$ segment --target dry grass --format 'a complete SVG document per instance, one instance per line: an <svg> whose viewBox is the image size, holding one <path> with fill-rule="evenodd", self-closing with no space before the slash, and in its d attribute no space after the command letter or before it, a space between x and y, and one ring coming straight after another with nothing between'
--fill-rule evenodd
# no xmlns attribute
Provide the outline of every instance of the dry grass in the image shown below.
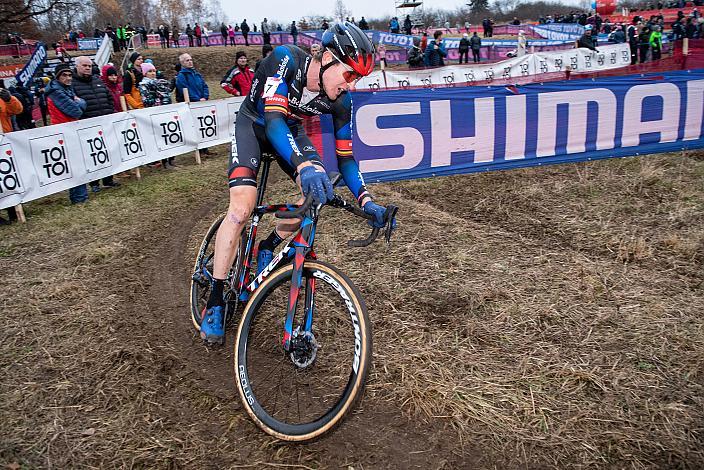
<svg viewBox="0 0 704 470"><path fill-rule="evenodd" d="M704 269L704 158L675 154L377 185L373 188L379 199L400 205L400 226L393 244L354 251L343 246L347 238L363 234L366 228L345 214L327 209L320 223L318 250L321 258L339 265L363 291L374 325L375 356L366 398L357 413L328 439L300 447L278 443L262 435L240 409L231 379L231 351L205 351L193 337L186 314L187 278L194 250L211 219L225 207L224 158L165 175L153 170L145 180L99 196L83 207L67 206L63 195L28 204L29 224L1 229L0 252L4 297L0 300L5 324L0 341L0 464L18 463L27 467L310 468L349 466L356 468L528 468L701 468L704 464ZM293 195L290 183L275 177L270 193L276 201Z"/></svg>

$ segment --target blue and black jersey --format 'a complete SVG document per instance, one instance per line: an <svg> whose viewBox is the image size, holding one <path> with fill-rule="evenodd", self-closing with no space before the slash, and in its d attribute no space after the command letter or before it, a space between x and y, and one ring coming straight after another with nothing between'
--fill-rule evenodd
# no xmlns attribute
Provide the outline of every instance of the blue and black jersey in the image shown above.
<svg viewBox="0 0 704 470"><path fill-rule="evenodd" d="M352 156L351 119L352 98L347 91L334 100L309 91L306 87L307 72L313 58L300 48L292 45L278 46L269 57L263 59L255 74L250 92L239 110L236 134L237 148L233 150L233 160L230 173L231 186L238 184L251 184L252 177L242 179L245 172L241 169L233 173L237 166L253 167L256 176L259 155L253 155L261 150L262 136L290 168L295 168L304 161L320 162L320 158L315 151L311 152L312 146L302 131L302 117L328 114L332 115L335 136L338 165L345 182L360 203L368 194L357 163ZM259 141L256 148L247 142L250 131ZM240 120L244 121L245 128L240 129ZM258 160L253 166L252 158ZM237 180L233 185L233 177Z"/></svg>

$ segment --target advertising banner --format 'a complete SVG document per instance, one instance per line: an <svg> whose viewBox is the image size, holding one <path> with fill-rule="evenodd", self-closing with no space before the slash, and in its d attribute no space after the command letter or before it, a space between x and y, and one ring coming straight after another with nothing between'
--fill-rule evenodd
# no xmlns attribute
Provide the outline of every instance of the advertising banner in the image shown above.
<svg viewBox="0 0 704 470"><path fill-rule="evenodd" d="M95 50L99 49L105 38L82 38L77 41L78 45L77 50Z"/></svg>
<svg viewBox="0 0 704 470"><path fill-rule="evenodd" d="M184 103L135 110L57 125L0 135L0 208L13 206L149 163L204 147L229 142L234 126L234 118L243 99L233 98L218 101L194 103L190 106Z"/></svg>
<svg viewBox="0 0 704 470"><path fill-rule="evenodd" d="M36 72L44 63L47 57L47 50L43 43L37 43L34 51L25 65L22 69L16 76L16 82L26 87L28 87L32 80L33 76Z"/></svg>
<svg viewBox="0 0 704 470"><path fill-rule="evenodd" d="M630 50L628 44L616 44L600 47L598 53L584 48L542 52L505 60L500 62L456 65L427 69L405 70L387 70L385 74L378 70L358 81L356 90L377 90L385 88L399 88L465 85L478 81L504 79L555 72L563 72L569 66L573 72L586 72L612 69L630 65Z"/></svg>
<svg viewBox="0 0 704 470"><path fill-rule="evenodd" d="M368 181L395 181L407 179L656 153L704 147L702 135L704 119L704 69L655 75L617 77L605 79L552 82L515 87L476 87L421 89L354 93L353 150Z"/></svg>

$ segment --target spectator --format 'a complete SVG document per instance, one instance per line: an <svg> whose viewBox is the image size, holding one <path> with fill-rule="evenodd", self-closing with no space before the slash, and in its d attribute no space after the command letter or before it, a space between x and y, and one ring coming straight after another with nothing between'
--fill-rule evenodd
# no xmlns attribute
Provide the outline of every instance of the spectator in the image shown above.
<svg viewBox="0 0 704 470"><path fill-rule="evenodd" d="M234 28L230 25L229 24L227 29L230 45L234 47L235 45L235 32Z"/></svg>
<svg viewBox="0 0 704 470"><path fill-rule="evenodd" d="M622 28L618 27L616 27L608 37L608 41L617 44L625 43L626 41L626 36Z"/></svg>
<svg viewBox="0 0 704 470"><path fill-rule="evenodd" d="M398 20L397 17L394 17L390 20L389 25L389 29L391 33L396 33L397 35L400 31L400 25Z"/></svg>
<svg viewBox="0 0 704 470"><path fill-rule="evenodd" d="M420 46L419 47L424 54L427 48L428 40L428 36L427 32L423 32L422 37L420 42Z"/></svg>
<svg viewBox="0 0 704 470"><path fill-rule="evenodd" d="M526 52L527 44L527 39L523 30L519 30L518 34L517 43L516 55L517 57L521 57L525 56Z"/></svg>
<svg viewBox="0 0 704 470"><path fill-rule="evenodd" d="M643 63L647 61L647 58L650 47L650 39L651 33L648 27L644 27L638 37L639 47L640 63Z"/></svg>
<svg viewBox="0 0 704 470"><path fill-rule="evenodd" d="M167 48L166 39L164 35L164 25L160 25L158 28L158 33L160 38L160 42L161 48Z"/></svg>
<svg viewBox="0 0 704 470"><path fill-rule="evenodd" d="M0 87L0 121L3 133L8 133L13 131L12 121L11 117L19 115L23 111L23 107L21 101L11 94L9 90L5 88L3 83Z"/></svg>
<svg viewBox="0 0 704 470"><path fill-rule="evenodd" d="M327 21L327 20L324 19L321 25L321 29L324 31L328 29L329 29L329 25ZM362 29L366 29L361 27L361 21L360 23L360 28ZM364 17L361 18L364 20ZM366 26L366 22L365 20L365 24Z"/></svg>
<svg viewBox="0 0 704 470"><path fill-rule="evenodd" d="M636 24L637 20L637 17L633 19L632 24L628 26L626 33L628 39L631 56L631 65L635 65L637 63L638 43L638 37Z"/></svg>
<svg viewBox="0 0 704 470"><path fill-rule="evenodd" d="M650 36L649 41L652 53L652 59L653 61L661 59L662 39L662 34L659 26L655 26L654 30Z"/></svg>
<svg viewBox="0 0 704 470"><path fill-rule="evenodd" d="M445 45L442 40L442 30L437 30L433 33L434 39L429 42L424 54L424 62L425 66L433 67L438 66L444 66L444 58L447 54Z"/></svg>
<svg viewBox="0 0 704 470"><path fill-rule="evenodd" d="M3 81L0 85L0 126L3 133L8 133L13 131L12 120L12 116L20 115L23 111L23 107L21 101L11 94L9 90L5 89ZM1 217L0 218L0 225L7 225L17 220L17 214L15 209L12 207L7 209L8 215L8 221Z"/></svg>
<svg viewBox="0 0 704 470"><path fill-rule="evenodd" d="M470 39L470 46L472 51L473 57L473 63L479 63L480 61L481 39L478 35L476 31L475 31Z"/></svg>
<svg viewBox="0 0 704 470"><path fill-rule="evenodd" d="M292 23L290 27L290 34L292 35L293 39L293 44L296 45L297 45L298 30L297 31L296 22L294 21L292 21Z"/></svg>
<svg viewBox="0 0 704 470"><path fill-rule="evenodd" d="M368 24L363 15L359 23L359 28L362 30L368 30L369 28ZM324 28L322 29L326 29L328 28ZM326 23L325 23L323 24L328 24Z"/></svg>
<svg viewBox="0 0 704 470"><path fill-rule="evenodd" d="M243 51L237 51L235 58L236 64L228 70L221 80L221 87L228 93L234 96L245 96L249 94L254 76L254 72L247 64L248 62L246 53Z"/></svg>
<svg viewBox="0 0 704 470"><path fill-rule="evenodd" d="M202 38L204 42L206 47L209 47L209 41L210 35L212 31L208 28L207 24L204 24L201 28L201 30Z"/></svg>
<svg viewBox="0 0 704 470"><path fill-rule="evenodd" d="M202 47L202 34L203 34L201 26L196 22L194 26L194 34L196 41L196 46L198 47Z"/></svg>
<svg viewBox="0 0 704 470"><path fill-rule="evenodd" d="M514 25L519 25L521 24L520 20L516 17L515 16L511 24Z"/></svg>
<svg viewBox="0 0 704 470"><path fill-rule="evenodd" d="M410 68L418 68L423 66L423 53L419 47L420 41L417 37L413 37L413 45L409 48L408 53L408 57L407 62Z"/></svg>
<svg viewBox="0 0 704 470"><path fill-rule="evenodd" d="M384 44L380 42L376 48L377 61L383 69L387 67L386 52L386 48Z"/></svg>
<svg viewBox="0 0 704 470"><path fill-rule="evenodd" d="M17 126L17 130L24 130L36 128L32 115L32 111L34 106L34 96L30 90L21 84L19 83L13 87L10 87L9 90L13 97L19 100L22 105L22 111L14 117Z"/></svg>
<svg viewBox="0 0 704 470"><path fill-rule="evenodd" d="M471 25L467 20L464 24L465 32L469 34L470 32Z"/></svg>
<svg viewBox="0 0 704 470"><path fill-rule="evenodd" d="M450 28L450 22L448 21L447 20L444 24L444 28L446 33L451 34L452 32Z"/></svg>
<svg viewBox="0 0 704 470"><path fill-rule="evenodd" d="M222 39L223 46L227 46L228 40L228 29L226 25L222 22L220 27L220 31Z"/></svg>
<svg viewBox="0 0 704 470"><path fill-rule="evenodd" d="M185 32L188 38L189 47L194 47L193 32L193 30L189 23L187 26Z"/></svg>
<svg viewBox="0 0 704 470"><path fill-rule="evenodd" d="M404 31L406 35L411 35L412 33L412 22L410 18L410 15L407 15L405 20L404 21Z"/></svg>
<svg viewBox="0 0 704 470"><path fill-rule="evenodd" d="M48 125L48 111L46 97L46 88L51 80L47 76L42 76L42 77L35 79L34 88L34 93L37 98L41 113L43 123L44 127Z"/></svg>
<svg viewBox="0 0 704 470"><path fill-rule="evenodd" d="M106 65L101 68L101 79L105 85L113 101L113 108L114 112L122 112L122 107L120 98L122 95L122 84L117 69L111 63Z"/></svg>
<svg viewBox="0 0 704 470"><path fill-rule="evenodd" d="M263 43L266 44L271 44L271 40L270 35L271 31L267 18L264 18L261 24L261 31L263 39Z"/></svg>
<svg viewBox="0 0 704 470"><path fill-rule="evenodd" d="M180 38L180 33L179 33L176 25L173 25L171 31L171 36L173 44L173 47L178 48L180 48L179 40Z"/></svg>
<svg viewBox="0 0 704 470"><path fill-rule="evenodd" d="M143 77L141 67L144 61L143 57L138 52L134 52L130 55L128 67L123 76L123 93L130 109L140 109L144 107L141 99L141 95L139 91L138 86Z"/></svg>
<svg viewBox="0 0 704 470"><path fill-rule="evenodd" d="M86 107L79 119L86 119L115 113L114 102L109 90L98 76L92 74L92 63L91 59L85 56L80 56L76 58L76 73L72 84L75 94L80 98L85 101ZM102 179L103 186L111 188L119 186L119 183L115 182L111 175ZM100 191L100 182L96 180L90 183L93 192L96 193Z"/></svg>
<svg viewBox="0 0 704 470"><path fill-rule="evenodd" d="M248 35L250 31L250 28L246 21L246 19L244 19L240 26L240 29L245 41L245 45L249 47L248 39Z"/></svg>
<svg viewBox="0 0 704 470"><path fill-rule="evenodd" d="M167 80L157 78L157 71L154 65L150 63L145 63L141 66L144 77L138 86L141 94L144 107L151 107L171 104L171 87ZM176 167L173 157L160 160L163 169L169 169L169 166Z"/></svg>
<svg viewBox="0 0 704 470"><path fill-rule="evenodd" d="M485 38L490 37L490 32L489 34L490 28L490 19L486 18L482 20L483 33L483 37Z"/></svg>
<svg viewBox="0 0 704 470"><path fill-rule="evenodd" d="M585 29L584 34L580 38L577 43L577 48L586 48L596 52L598 52L597 48L596 50L597 45L596 41L592 34L593 32L592 28L588 25Z"/></svg>
<svg viewBox="0 0 704 470"><path fill-rule="evenodd" d="M468 55L470 47L470 42L468 38L468 34L464 33L462 38L459 43L459 49L458 47L459 55L459 63L462 64L464 59L464 63L468 63Z"/></svg>
<svg viewBox="0 0 704 470"><path fill-rule="evenodd" d="M184 102L183 92L176 87L176 81L178 74L182 68L180 63L176 63L173 67L175 74L170 81L170 91L175 92L176 102Z"/></svg>
<svg viewBox="0 0 704 470"><path fill-rule="evenodd" d="M118 40L119 47L117 51L122 50L127 48L127 42L126 29L120 24L118 24L117 28L116 33Z"/></svg>
<svg viewBox="0 0 704 470"><path fill-rule="evenodd" d="M68 53L64 47L62 42L60 40L55 46L55 53L57 58L63 63L70 63L70 57Z"/></svg>
<svg viewBox="0 0 704 470"><path fill-rule="evenodd" d="M67 122L77 121L81 116L86 108L86 102L77 96L72 87L73 74L68 64L59 64L54 71L56 78L50 82L47 88L46 93L49 114L52 124L59 124ZM88 192L85 184L69 189L69 198L72 204L84 203L88 198Z"/></svg>
<svg viewBox="0 0 704 470"><path fill-rule="evenodd" d="M176 80L176 87L181 90L188 89L190 101L205 101L209 99L209 92L208 85L200 74L195 70L193 60L190 54L184 53L179 56L179 61L181 65L181 69L178 74Z"/></svg>
<svg viewBox="0 0 704 470"><path fill-rule="evenodd" d="M273 47L269 44L265 44L262 48L262 58L260 59L256 62L254 71L256 72L260 65L262 61L270 55L271 55L273 51Z"/></svg>

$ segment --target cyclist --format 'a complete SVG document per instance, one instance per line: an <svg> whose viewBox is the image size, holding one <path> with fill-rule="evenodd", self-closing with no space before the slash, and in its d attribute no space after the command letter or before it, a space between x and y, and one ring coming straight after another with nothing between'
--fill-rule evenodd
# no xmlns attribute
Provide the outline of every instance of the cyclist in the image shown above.
<svg viewBox="0 0 704 470"><path fill-rule="evenodd" d="M210 297L202 317L201 336L207 343L222 343L224 339L224 282L232 265L242 230L256 203L256 182L262 150L275 153L280 166L301 188L304 195L311 194L316 204L325 204L333 197L333 189L320 156L303 129L301 116L331 114L333 118L338 166L345 182L365 212L373 216L372 225L384 228L386 208L374 202L365 185L357 164L352 155L351 126L351 98L348 90L358 79L371 73L374 66L374 47L366 35L353 23L343 22L330 27L322 36L322 50L313 57L295 45L278 46L271 55L263 60L254 77L250 91L241 107L236 121L229 172L229 209L216 235L213 281ZM271 262L273 249L297 229L300 221L282 221L258 247L257 266L259 272Z"/></svg>

